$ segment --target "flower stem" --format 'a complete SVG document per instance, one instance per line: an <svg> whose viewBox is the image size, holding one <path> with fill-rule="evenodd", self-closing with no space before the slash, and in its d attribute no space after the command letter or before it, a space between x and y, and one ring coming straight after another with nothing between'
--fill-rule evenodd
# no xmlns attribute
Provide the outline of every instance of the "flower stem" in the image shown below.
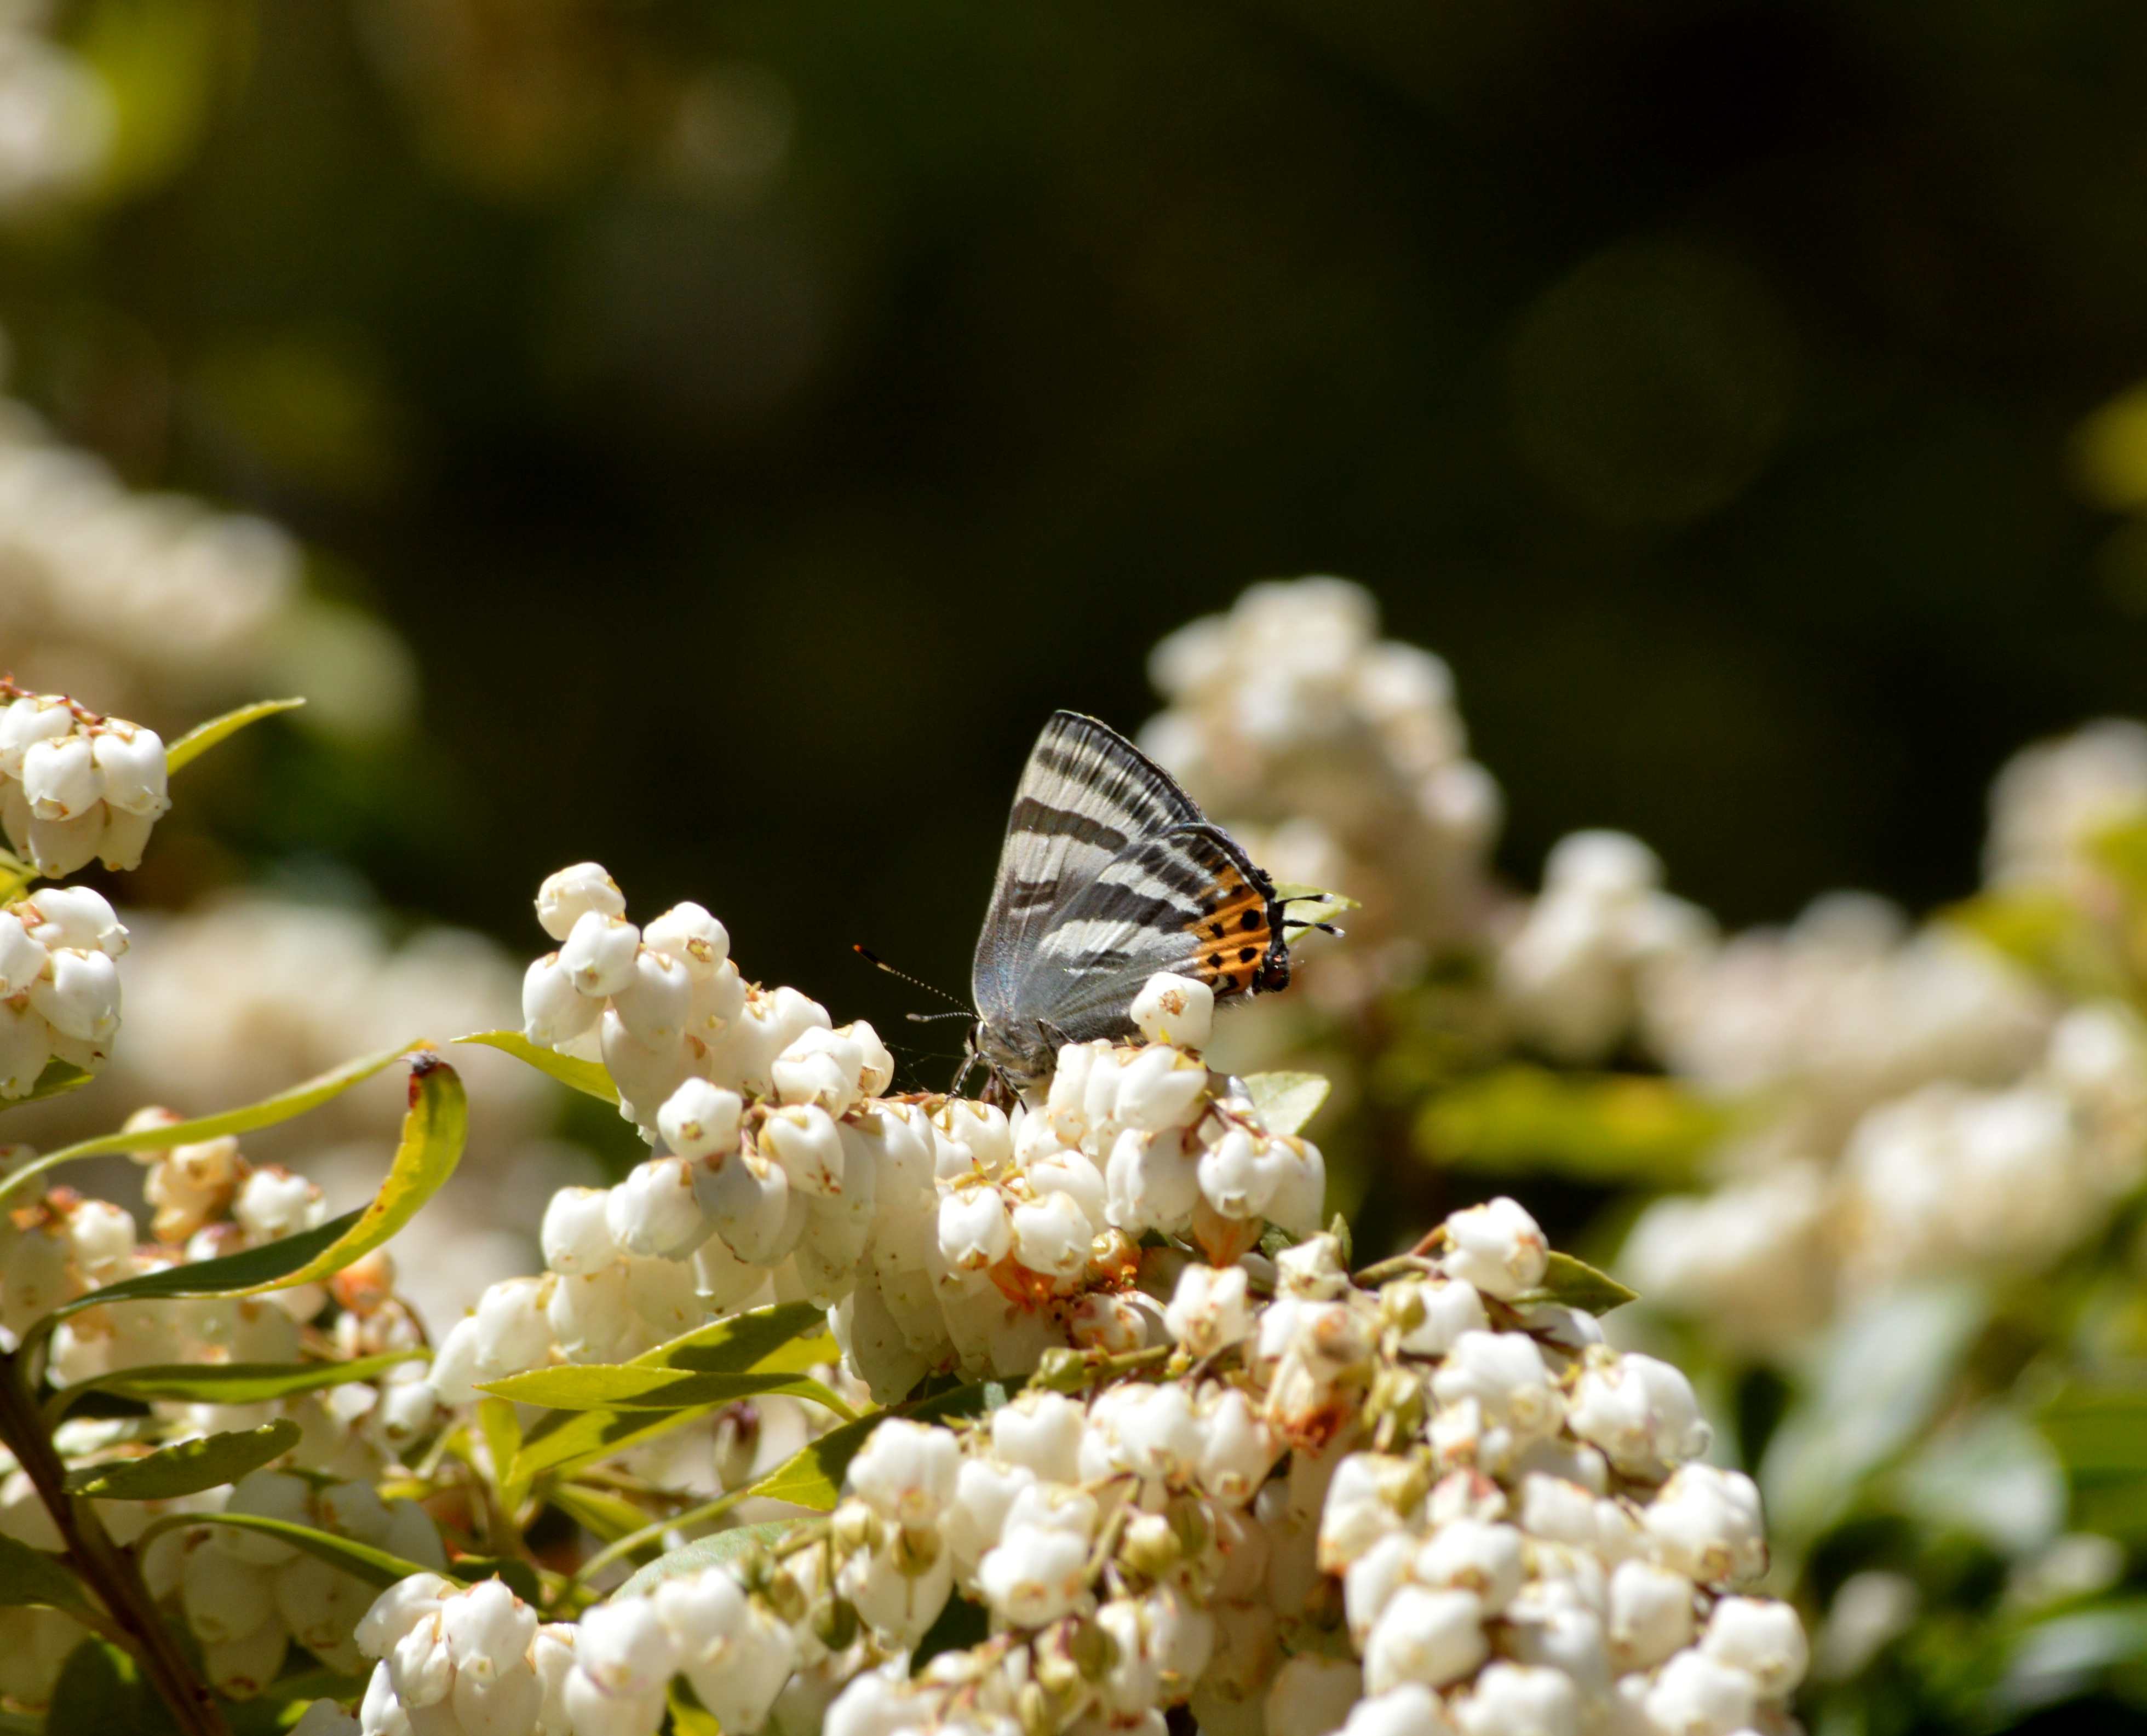
<svg viewBox="0 0 2147 1736"><path fill-rule="evenodd" d="M183 1736L229 1736L228 1727L208 1686L200 1680L159 1612L133 1557L111 1538L89 1499L73 1496L65 1488L65 1468L48 1433L38 1407L26 1385L18 1355L0 1356L0 1437L35 1486L85 1583L109 1611L123 1638L171 1710Z"/></svg>

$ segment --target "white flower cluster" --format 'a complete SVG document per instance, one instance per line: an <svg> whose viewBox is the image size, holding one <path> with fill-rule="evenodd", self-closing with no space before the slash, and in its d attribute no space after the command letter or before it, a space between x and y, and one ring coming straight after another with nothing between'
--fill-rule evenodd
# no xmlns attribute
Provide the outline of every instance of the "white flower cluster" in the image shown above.
<svg viewBox="0 0 2147 1736"><path fill-rule="evenodd" d="M1151 674L1169 706L1142 730L1143 744L1280 880L1345 891L1365 907L1349 917L1347 947L1309 956L1305 984L1324 1004L1344 1006L1419 967L1426 950L1474 937L1490 903L1488 856L1502 819L1501 796L1489 773L1468 757L1448 666L1418 648L1379 638L1376 603L1363 588L1338 578L1319 578L1250 587L1227 614L1199 618L1164 639L1151 657Z"/></svg>
<svg viewBox="0 0 2147 1736"><path fill-rule="evenodd" d="M116 114L109 90L91 65L45 38L46 8L33 3L12 6L0 25L0 214L14 217L34 214L81 197L90 189L105 165L115 132Z"/></svg>
<svg viewBox="0 0 2147 1736"><path fill-rule="evenodd" d="M428 926L393 941L373 913L248 891L175 913L127 910L126 1034L108 1067L108 1093L198 1115L263 1098L364 1053L394 1048L422 1034L443 1047L458 1034L515 1024L518 968L494 942L467 930ZM452 1051L473 1105L470 1143L458 1174L397 1240L408 1295L429 1318L456 1318L489 1282L530 1268L544 1199L562 1181L593 1173L594 1159L548 1133L555 1103L548 1082L516 1059L478 1045ZM303 1168L341 1201L368 1194L387 1164L407 1103L400 1069L388 1069L301 1118L248 1135L248 1150ZM15 1112L23 1136L50 1146L102 1130L101 1115L86 1093L50 1099ZM159 1212L218 1183L213 1172L192 1180L167 1166L170 1198L151 1198Z"/></svg>
<svg viewBox="0 0 2147 1736"><path fill-rule="evenodd" d="M300 593L300 552L285 533L260 518L217 513L183 497L131 493L100 458L57 443L26 406L0 398L0 638L18 673L163 715L253 684L268 673L269 646Z"/></svg>
<svg viewBox="0 0 2147 1736"><path fill-rule="evenodd" d="M118 1204L59 1188L0 1216L0 1341L11 1344L48 1312L132 1277L241 1252L319 1225L326 1213L318 1187L276 1166L253 1167L228 1138L136 1155L147 1166L146 1190L156 1208L157 1243L138 1244L135 1218ZM420 1349L425 1339L414 1313L396 1293L394 1262L379 1249L321 1284L296 1286L256 1297L123 1301L78 1308L52 1331L47 1367L50 1379L63 1388L130 1368L150 1365L298 1362L306 1330L332 1300L337 1310L325 1333L338 1355L348 1358ZM388 1368L375 1381L356 1381L257 1405L160 1403L152 1408L168 1440L258 1426L288 1416L303 1429L290 1463L349 1479L375 1476L433 1431L440 1418L436 1398L415 1362ZM0 1148L0 1173L34 1157L28 1147ZM136 1128L167 1117L153 1109L135 1118Z"/></svg>
<svg viewBox="0 0 2147 1736"><path fill-rule="evenodd" d="M1161 1328L1127 1291L1144 1231L1188 1237L1224 1264L1250 1248L1269 1223L1299 1235L1317 1228L1325 1173L1316 1147L1264 1131L1247 1102L1198 1058L1213 1018L1213 992L1193 979L1158 978L1135 1003L1136 1021L1159 1039L1141 1047L1068 1046L1043 1102L1005 1113L978 1101L888 1097L893 1060L867 1023L834 1028L825 1009L793 989L747 986L729 960L724 928L698 905L681 906L636 932L614 883L593 863L553 875L539 897L540 918L565 944L531 968L524 997L532 1041L595 1048L619 1089L623 1113L661 1138L663 1151L609 1190L563 1189L545 1213L546 1276L496 1283L444 1342L431 1376L445 1399L461 1403L478 1383L553 1361L617 1361L730 1309L804 1296L828 1308L849 1364L883 1397L900 1395L934 1370L1027 1372L1053 1347L1137 1348Z"/></svg>
<svg viewBox="0 0 2147 1736"><path fill-rule="evenodd" d="M1783 1708L1807 1662L1804 1632L1789 1606L1744 1593L1767 1563L1757 1494L1747 1478L1700 1463L1710 1438L1685 1378L1665 1363L1608 1349L1592 1319L1540 1297L1549 1262L1544 1235L1522 1208L1505 1198L1450 1217L1429 1257L1407 1260L1377 1289L1353 1282L1332 1236L1214 1266L1176 1258L1142 1274L1164 1320L1169 1363L1076 1393L1036 1384L983 1417L948 1426L888 1418L851 1460L834 1513L775 1547L614 1598L560 1630L487 1593L493 1638L460 1655L438 1581L410 1581L383 1598L362 1633L383 1663L365 1701L367 1736L421 1728L408 1708L447 1703L479 1654L492 1660L483 1680L515 1678L523 1723L481 1725L459 1703L442 1733L513 1728L570 1736L653 1736L679 1677L726 1731L823 1728L832 1736L958 1727L1011 1736L1164 1731L1165 1710L1183 1704L1214 1736L1711 1736L1791 1728ZM910 1656L955 1597L983 1606L990 1638L911 1670ZM413 1608L439 1616L438 1629L405 1645Z"/></svg>
<svg viewBox="0 0 2147 1736"><path fill-rule="evenodd" d="M1645 844L1618 832L1590 831L1571 834L1555 845L1546 861L1543 891L1504 941L1496 958L1496 983L1501 1000L1519 1034L1554 1058L1573 1063L1600 1062L1630 1033L1649 978L1704 949L1714 933L1711 919L1697 907L1664 892L1662 864Z"/></svg>
<svg viewBox="0 0 2147 1736"><path fill-rule="evenodd" d="M55 1443L72 1465L97 1464L158 1446L291 1418L301 1432L280 1464L184 1502L98 1502L108 1530L127 1543L163 1512L226 1509L279 1518L335 1532L416 1562L443 1562L438 1531L411 1501L381 1502L377 1481L437 1431L443 1416L415 1360L363 1379L252 1404L156 1401L148 1418L62 1423ZM133 1276L242 1251L318 1225L324 1216L318 1188L278 1168L249 1166L229 1138L138 1155L158 1216L158 1244L138 1246L134 1217L119 1205L59 1188L0 1216L0 1343L9 1345L52 1309ZM328 1281L251 1297L123 1301L80 1308L52 1330L46 1368L60 1389L123 1369L152 1365L300 1362L309 1329L319 1331L342 1359L421 1349L423 1330L395 1289L393 1262L380 1249ZM345 1673L359 1663L349 1635L368 1600L360 1581L274 1538L220 1526L168 1532L152 1542L143 1566L153 1593L176 1603L217 1688L242 1698L273 1681L293 1642ZM79 1628L48 1611L0 1610L0 1693L29 1704L42 1703ZM0 1533L43 1550L64 1547L26 1473L0 1454ZM0 1148L0 1174L32 1158L28 1148ZM171 1118L154 1109L135 1118L136 1127ZM332 1299L336 1311L324 1329L312 1325Z"/></svg>
<svg viewBox="0 0 2147 1736"><path fill-rule="evenodd" d="M2095 857L2096 841L2114 828L2147 821L2147 726L2133 720L2104 719L2060 738L2034 744L2019 753L1999 771L1989 794L1989 827L1983 855L1986 883L2002 888L2040 888L2071 898L2092 913L2104 913L2112 903L2107 864Z"/></svg>
<svg viewBox="0 0 2147 1736"><path fill-rule="evenodd" d="M1622 1263L1652 1303L1707 1319L1712 1329L1745 1350L1784 1354L1845 1300L1908 1276L2039 1268L2091 1235L2147 1172L2147 1034L2135 1013L2112 998L2064 1003L1967 930L1942 919L1913 929L1889 904L1863 894L1822 898L1784 933L1753 933L1679 958L1647 983L1642 1021L1669 1069L1709 1093L1749 1105L1739 1134L1717 1156L1721 1184L1713 1193L1658 1201L1635 1223ZM2095 927L2115 923L2126 906L2099 842L2114 828L2147 821L2147 729L2108 722L2022 752L1994 781L1986 866L1994 896L2056 899Z"/></svg>
<svg viewBox="0 0 2147 1736"><path fill-rule="evenodd" d="M103 896L89 888L47 886L0 910L0 1100L24 1098L33 1091L48 1063L55 1058L93 1073L108 1060L120 1019L121 986L116 960L128 948L128 933Z"/></svg>
<svg viewBox="0 0 2147 1736"><path fill-rule="evenodd" d="M383 1593L357 1624L356 1647L363 1655L380 1660L369 1678L358 1720L365 1736L571 1736L561 1691L573 1653L574 1629L563 1625L540 1625L536 1615L497 1578L462 1590L436 1573L408 1577Z"/></svg>
<svg viewBox="0 0 2147 1736"><path fill-rule="evenodd" d="M187 1627L201 1645L206 1673L214 1687L236 1698L248 1698L275 1681L294 1642L332 1670L351 1675L360 1668L363 1654L353 1634L373 1600L364 1583L339 1568L271 1534L228 1526L205 1526L154 1539L144 1565L153 1592L167 1595L176 1555L177 1593ZM260 1469L245 1476L230 1490L223 1510L278 1519L329 1532L423 1565L445 1566L438 1528L422 1507L406 1498L384 1503L368 1479L316 1484L293 1473Z"/></svg>
<svg viewBox="0 0 2147 1736"><path fill-rule="evenodd" d="M154 823L169 808L164 744L155 731L114 718L100 716L61 695L33 694L0 680L0 825L12 846L47 878L62 878L98 859L115 870L138 867Z"/></svg>

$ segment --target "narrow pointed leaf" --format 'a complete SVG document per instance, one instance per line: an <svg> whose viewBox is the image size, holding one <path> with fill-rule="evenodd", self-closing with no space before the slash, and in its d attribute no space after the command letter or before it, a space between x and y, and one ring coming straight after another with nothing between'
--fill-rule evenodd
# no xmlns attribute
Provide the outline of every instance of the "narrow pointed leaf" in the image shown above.
<svg viewBox="0 0 2147 1736"><path fill-rule="evenodd" d="M771 1549L803 1526L813 1526L818 1519L770 1519L763 1526L737 1526L696 1538L662 1553L612 1593L612 1597L641 1597L669 1579L680 1579L706 1567L719 1567L758 1549Z"/></svg>
<svg viewBox="0 0 2147 1736"><path fill-rule="evenodd" d="M1249 1075L1243 1081L1263 1122L1272 1133L1294 1135L1306 1125L1328 1098L1332 1086L1324 1076L1307 1072L1270 1072Z"/></svg>
<svg viewBox="0 0 2147 1736"><path fill-rule="evenodd" d="M823 1383L808 1376L776 1372L763 1373L683 1373L663 1368L603 1365L542 1368L483 1384L481 1390L502 1398L577 1413L607 1409L664 1410L718 1404L765 1394L780 1393L809 1399L843 1416L849 1408Z"/></svg>
<svg viewBox="0 0 2147 1736"><path fill-rule="evenodd" d="M1456 1080L1435 1093L1421 1108L1414 1129L1416 1148L1427 1161L1502 1173L1549 1173L1588 1182L1661 1186L1685 1181L1731 1124L1729 1113L1667 1078L1617 1073L1578 1074L1514 1063Z"/></svg>
<svg viewBox="0 0 2147 1736"><path fill-rule="evenodd" d="M316 1528L256 1514L202 1513L173 1516L178 1525L223 1525L259 1532L279 1538L377 1588L383 1589L408 1576L436 1570ZM452 1570L443 1577L458 1577Z"/></svg>
<svg viewBox="0 0 2147 1736"><path fill-rule="evenodd" d="M1599 1316L1637 1299L1637 1293L1608 1275L1569 1254L1554 1250L1549 1256L1544 1279L1538 1288L1513 1299L1520 1304L1554 1302Z"/></svg>
<svg viewBox="0 0 2147 1736"><path fill-rule="evenodd" d="M413 1058L408 1086L408 1103L398 1146L388 1177L348 1232L290 1275L256 1287L263 1291L326 1279L392 1238L452 1175L462 1156L468 1130L468 1100L458 1073L428 1049Z"/></svg>
<svg viewBox="0 0 2147 1736"><path fill-rule="evenodd" d="M424 1352L407 1349L346 1362L272 1363L148 1365L118 1370L80 1382L55 1395L55 1403L96 1391L134 1399L239 1404L269 1402L303 1392L356 1382L368 1381L388 1368L423 1357Z"/></svg>
<svg viewBox="0 0 2147 1736"><path fill-rule="evenodd" d="M363 1215L362 1209L353 1211L310 1230L217 1259L187 1263L143 1274L81 1295L56 1308L45 1322L55 1322L80 1310L119 1302L248 1293L278 1288L351 1230Z"/></svg>
<svg viewBox="0 0 2147 1736"><path fill-rule="evenodd" d="M248 726L269 716L302 707L307 703L302 697L259 701L243 706L197 725L168 746L166 756L167 773L176 773L195 758Z"/></svg>
<svg viewBox="0 0 2147 1736"><path fill-rule="evenodd" d="M0 1180L0 1199L15 1192L33 1178L60 1165L89 1157L170 1148L271 1126L318 1107L382 1070L415 1045L409 1045L347 1063L255 1103L166 1126L106 1134L60 1148Z"/></svg>
<svg viewBox="0 0 2147 1736"><path fill-rule="evenodd" d="M824 1312L800 1301L725 1317L665 1343L619 1367L679 1373L793 1373L836 1358L838 1349L826 1329ZM523 1485L543 1471L565 1468L603 1457L677 1425L697 1410L648 1415L598 1411L558 1412L533 1427L515 1460L510 1480Z"/></svg>
<svg viewBox="0 0 2147 1736"><path fill-rule="evenodd" d="M91 1083L94 1075L67 1062L55 1058L48 1062L29 1093L24 1097L10 1100L1 1107L13 1107L18 1104L39 1101L69 1093Z"/></svg>
<svg viewBox="0 0 2147 1736"><path fill-rule="evenodd" d="M617 1088L605 1068L598 1063L576 1058L536 1044L519 1032L504 1029L471 1033L454 1039L458 1043L484 1045L510 1055L577 1090L616 1106L618 1101Z"/></svg>
<svg viewBox="0 0 2147 1736"><path fill-rule="evenodd" d="M0 1606L44 1605L63 1611L94 1624L103 1621L81 1582L60 1559L5 1535L0 1535Z"/></svg>
<svg viewBox="0 0 2147 1736"><path fill-rule="evenodd" d="M215 1433L168 1447L146 1456L83 1467L68 1473L69 1492L103 1499L153 1500L176 1498L229 1483L292 1449L303 1433L297 1422L284 1417L258 1428Z"/></svg>
<svg viewBox="0 0 2147 1736"><path fill-rule="evenodd" d="M328 1278L393 1237L448 1176L459 1159L467 1124L467 1103L460 1082L453 1069L425 1051L412 1063L409 1109L404 1119L402 1139L389 1174L370 1204L306 1232L215 1260L188 1263L138 1276L79 1296L56 1308L34 1331L86 1308L145 1298L263 1293Z"/></svg>
<svg viewBox="0 0 2147 1736"><path fill-rule="evenodd" d="M701 1705L689 1683L683 1677L674 1678L666 1693L672 1736L724 1736L718 1719Z"/></svg>
<svg viewBox="0 0 2147 1736"><path fill-rule="evenodd" d="M563 1481L551 1489L548 1502L607 1544L642 1529L648 1523L648 1515L633 1503L613 1492L580 1483Z"/></svg>
<svg viewBox="0 0 2147 1736"><path fill-rule="evenodd" d="M998 1382L971 1383L863 1417L819 1437L749 1488L748 1496L780 1500L825 1513L838 1504L846 1469L876 1426L890 1415L927 1421L943 1421L954 1417L981 1414L1007 1402L1008 1390Z"/></svg>
<svg viewBox="0 0 2147 1736"><path fill-rule="evenodd" d="M449 1575L466 1585L474 1585L489 1578L498 1578L523 1603L535 1608L544 1601L542 1586L536 1570L527 1560L512 1557L468 1556L457 1558L452 1564Z"/></svg>

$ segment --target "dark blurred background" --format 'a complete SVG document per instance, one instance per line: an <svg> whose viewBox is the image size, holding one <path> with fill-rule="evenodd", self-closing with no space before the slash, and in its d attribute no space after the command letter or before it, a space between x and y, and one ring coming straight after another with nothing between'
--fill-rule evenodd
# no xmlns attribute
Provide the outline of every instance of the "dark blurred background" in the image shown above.
<svg viewBox="0 0 2147 1736"><path fill-rule="evenodd" d="M2147 372L2147 11L2134 1L1246 0L1244 4L596 4L585 0L78 0L58 27L120 95L118 158L98 208L31 228L0 255L15 390L138 486L176 487L273 515L306 540L313 583L391 620L423 666L417 730L331 759L264 729L213 774L214 825L270 860L352 859L386 898L538 945L526 901L549 868L599 858L644 915L691 895L727 918L748 971L887 1023L918 999L848 958L854 938L958 991L1017 767L1043 714L1067 703L1133 728L1153 708L1146 648L1259 576L1334 570L1374 588L1393 632L1449 659L1479 756L1508 792L1504 867L1531 883L1548 843L1579 824L1627 827L1659 848L1675 888L1738 923L1785 917L1819 889L1869 883L1924 904L1968 890L1989 773L2024 738L2142 703L2147 564L2076 443L2082 421Z"/></svg>

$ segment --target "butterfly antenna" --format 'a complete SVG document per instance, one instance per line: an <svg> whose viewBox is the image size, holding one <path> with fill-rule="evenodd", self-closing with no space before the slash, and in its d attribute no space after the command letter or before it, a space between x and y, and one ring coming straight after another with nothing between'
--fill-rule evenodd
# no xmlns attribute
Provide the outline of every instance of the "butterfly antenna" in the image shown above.
<svg viewBox="0 0 2147 1736"><path fill-rule="evenodd" d="M853 951L875 968L913 987L952 1003L955 1011L928 1014L909 1013L906 1016L912 1023L927 1023L953 1017L974 1018L973 1009L956 996L889 965L863 945L853 943Z"/></svg>

